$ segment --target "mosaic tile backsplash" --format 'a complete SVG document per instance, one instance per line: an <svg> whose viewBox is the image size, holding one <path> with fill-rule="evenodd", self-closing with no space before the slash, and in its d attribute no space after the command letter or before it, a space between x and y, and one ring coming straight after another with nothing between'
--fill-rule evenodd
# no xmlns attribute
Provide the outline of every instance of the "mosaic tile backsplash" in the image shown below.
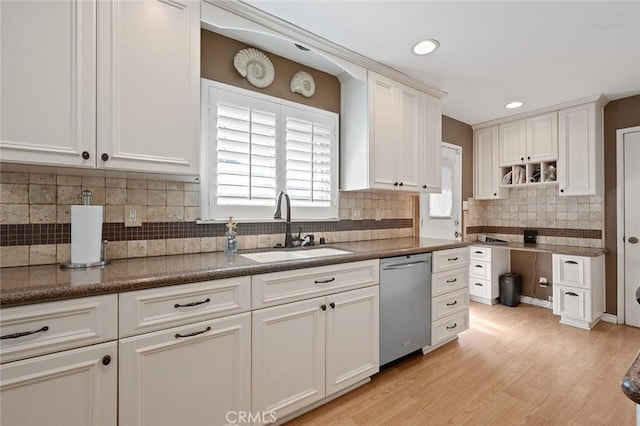
<svg viewBox="0 0 640 426"><path fill-rule="evenodd" d="M465 214L466 233L465 238L468 242L477 240L477 234L490 234L514 242L523 242L523 229L538 229L538 243L600 248L604 246L604 225L603 196L559 196L556 185L542 188L511 188L508 199L492 200L469 200L469 209Z"/></svg>
<svg viewBox="0 0 640 426"><path fill-rule="evenodd" d="M104 205L103 238L108 240L109 259L221 251L225 229L223 224L195 224L199 211L199 184L179 182L29 173L0 172L0 266L5 267L69 262L70 258L70 206L81 202L81 192L89 189L92 193L92 205ZM340 193L340 221L306 222L293 223L294 233L301 225L303 234L313 233L317 239L325 236L327 243L405 237L413 236L413 203L411 194L358 192L354 193ZM258 223L239 223L239 249L267 248L283 242L284 222L269 221ZM124 204L140 205L142 227L124 228ZM353 208L362 210L362 220L350 220ZM381 220L375 220L377 210Z"/></svg>

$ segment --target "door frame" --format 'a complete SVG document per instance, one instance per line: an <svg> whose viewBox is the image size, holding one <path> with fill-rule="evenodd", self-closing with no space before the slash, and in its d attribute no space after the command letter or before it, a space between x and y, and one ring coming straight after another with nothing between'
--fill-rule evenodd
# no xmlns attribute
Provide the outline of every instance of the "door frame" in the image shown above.
<svg viewBox="0 0 640 426"><path fill-rule="evenodd" d="M617 297L617 324L625 324L625 254L625 245L623 240L625 232L624 227L625 220L624 185L624 135L628 133L640 132L640 126L616 129L616 183L617 205Z"/></svg>

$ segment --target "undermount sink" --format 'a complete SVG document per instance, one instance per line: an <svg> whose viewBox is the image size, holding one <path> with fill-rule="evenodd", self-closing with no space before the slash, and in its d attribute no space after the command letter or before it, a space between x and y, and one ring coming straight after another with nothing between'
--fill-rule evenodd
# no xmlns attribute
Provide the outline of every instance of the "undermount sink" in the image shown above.
<svg viewBox="0 0 640 426"><path fill-rule="evenodd" d="M348 251L331 248L319 248L315 249L309 249L298 251L274 251L243 254L240 255L256 262L263 263L275 262L282 261L308 259L313 258L349 254L351 253Z"/></svg>

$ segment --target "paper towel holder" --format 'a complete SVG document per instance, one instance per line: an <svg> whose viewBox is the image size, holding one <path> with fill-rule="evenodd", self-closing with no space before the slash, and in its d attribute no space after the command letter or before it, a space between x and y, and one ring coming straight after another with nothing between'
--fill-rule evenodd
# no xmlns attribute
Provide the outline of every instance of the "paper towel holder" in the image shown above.
<svg viewBox="0 0 640 426"><path fill-rule="evenodd" d="M99 262L85 263L70 263L72 262L65 263L61 263L60 266L61 269L85 269L94 267L105 266L111 263L111 260L108 259L107 252L107 248L108 240L102 240L102 258Z"/></svg>

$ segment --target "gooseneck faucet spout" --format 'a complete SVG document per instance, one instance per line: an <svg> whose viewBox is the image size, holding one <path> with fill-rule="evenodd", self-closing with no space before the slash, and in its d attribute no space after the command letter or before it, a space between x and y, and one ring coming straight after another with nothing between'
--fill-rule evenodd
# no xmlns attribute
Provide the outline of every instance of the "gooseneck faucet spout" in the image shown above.
<svg viewBox="0 0 640 426"><path fill-rule="evenodd" d="M283 191L281 191L278 196L277 200L276 207L274 214L274 219L282 219L281 207L283 196L286 200L287 205L286 212L285 244L285 248L289 248L293 247L291 231L291 204L290 199L287 193Z"/></svg>

